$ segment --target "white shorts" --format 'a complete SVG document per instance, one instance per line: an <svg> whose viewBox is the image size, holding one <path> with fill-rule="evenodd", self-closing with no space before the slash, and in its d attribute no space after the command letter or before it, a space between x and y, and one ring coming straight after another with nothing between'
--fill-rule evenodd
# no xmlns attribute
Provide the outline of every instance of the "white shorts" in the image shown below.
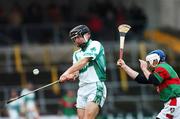
<svg viewBox="0 0 180 119"><path fill-rule="evenodd" d="M170 99L166 104L165 102L164 107L158 115L157 118L164 119L180 119L180 97L176 98L174 98Z"/></svg>
<svg viewBox="0 0 180 119"><path fill-rule="evenodd" d="M97 82L93 83L90 83L83 86L78 89L76 107L78 108L85 109L86 106L88 102L93 102L97 103L100 107L102 107L105 101L107 93L106 87L104 83L105 82Z"/></svg>
<svg viewBox="0 0 180 119"><path fill-rule="evenodd" d="M12 119L20 119L20 116L18 111L16 110L8 110L9 118Z"/></svg>

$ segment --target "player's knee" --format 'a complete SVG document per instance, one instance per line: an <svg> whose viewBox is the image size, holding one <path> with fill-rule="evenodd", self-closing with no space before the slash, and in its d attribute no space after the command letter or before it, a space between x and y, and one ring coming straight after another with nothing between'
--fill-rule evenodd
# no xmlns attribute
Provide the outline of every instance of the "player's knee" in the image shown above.
<svg viewBox="0 0 180 119"><path fill-rule="evenodd" d="M92 117L90 116L94 115L94 111L90 109L87 109L85 113L85 115L88 117Z"/></svg>
<svg viewBox="0 0 180 119"><path fill-rule="evenodd" d="M95 119L98 113L98 110L87 109L85 112L85 117L84 115L85 119Z"/></svg>
<svg viewBox="0 0 180 119"><path fill-rule="evenodd" d="M94 117L95 118L97 114L98 113L94 110L90 109L86 109L85 112L85 116L84 114L85 119L92 119Z"/></svg>

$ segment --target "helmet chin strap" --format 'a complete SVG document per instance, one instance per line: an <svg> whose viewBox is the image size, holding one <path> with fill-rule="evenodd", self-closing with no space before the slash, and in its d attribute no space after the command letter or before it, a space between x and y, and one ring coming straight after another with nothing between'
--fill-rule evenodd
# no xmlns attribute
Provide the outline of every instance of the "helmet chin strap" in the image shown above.
<svg viewBox="0 0 180 119"><path fill-rule="evenodd" d="M84 34L83 37L85 41L86 44L88 40Z"/></svg>
<svg viewBox="0 0 180 119"><path fill-rule="evenodd" d="M88 41L88 39L84 36L86 35L81 36L84 38L85 42L77 46L83 49L84 48L85 48Z"/></svg>

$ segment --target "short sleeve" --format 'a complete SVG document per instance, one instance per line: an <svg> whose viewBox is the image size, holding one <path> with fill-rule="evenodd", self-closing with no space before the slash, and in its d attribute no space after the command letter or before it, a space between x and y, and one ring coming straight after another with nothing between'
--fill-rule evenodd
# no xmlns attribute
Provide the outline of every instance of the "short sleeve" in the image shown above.
<svg viewBox="0 0 180 119"><path fill-rule="evenodd" d="M100 53L101 45L98 41L93 41L87 48L85 52L84 53L83 57L92 57L92 60L95 60L99 53Z"/></svg>
<svg viewBox="0 0 180 119"><path fill-rule="evenodd" d="M78 53L74 52L73 55L73 64L75 64L78 60L76 54Z"/></svg>
<svg viewBox="0 0 180 119"><path fill-rule="evenodd" d="M170 76L168 72L165 68L161 67L157 67L154 72L155 73L153 73L155 77L159 80L160 83L164 81L162 80L165 80L169 78L170 78Z"/></svg>
<svg viewBox="0 0 180 119"><path fill-rule="evenodd" d="M26 97L25 95L24 97L23 97L20 99L19 100L21 104L25 103ZM20 95L22 95L26 94L26 90L24 89L22 90Z"/></svg>

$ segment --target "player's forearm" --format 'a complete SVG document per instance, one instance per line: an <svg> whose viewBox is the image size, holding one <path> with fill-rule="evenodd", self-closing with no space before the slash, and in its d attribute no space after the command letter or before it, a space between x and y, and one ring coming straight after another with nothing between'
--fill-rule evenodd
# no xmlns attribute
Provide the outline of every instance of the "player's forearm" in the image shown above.
<svg viewBox="0 0 180 119"><path fill-rule="evenodd" d="M72 75L72 78L70 78L75 80L79 75L79 71L77 71L69 75Z"/></svg>
<svg viewBox="0 0 180 119"><path fill-rule="evenodd" d="M84 58L86 59L83 59L73 65L67 70L66 71L65 73L70 74L74 74L74 73L79 71L81 69L88 63L89 59L88 58Z"/></svg>
<svg viewBox="0 0 180 119"><path fill-rule="evenodd" d="M148 78L149 80L149 77L151 73L150 71L145 68L146 69L142 69L143 73L147 80Z"/></svg>
<svg viewBox="0 0 180 119"><path fill-rule="evenodd" d="M125 65L120 68L123 68L126 73L133 79L135 79L138 75L139 73L134 70L125 64Z"/></svg>

